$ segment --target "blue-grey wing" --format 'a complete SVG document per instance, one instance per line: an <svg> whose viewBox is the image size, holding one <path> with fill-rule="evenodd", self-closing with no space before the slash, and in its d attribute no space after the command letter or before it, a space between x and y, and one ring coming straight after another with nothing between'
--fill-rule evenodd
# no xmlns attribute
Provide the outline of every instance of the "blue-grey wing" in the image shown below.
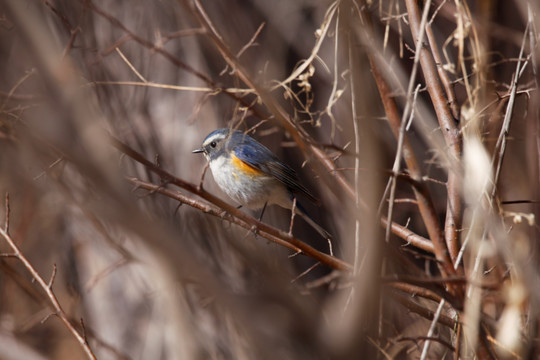
<svg viewBox="0 0 540 360"><path fill-rule="evenodd" d="M302 193L312 201L316 203L319 201L303 186L299 182L298 176L295 171L287 165L282 162L267 148L263 145L253 140L248 143L241 143L236 146L234 152L237 158L255 168L281 181L290 191Z"/></svg>

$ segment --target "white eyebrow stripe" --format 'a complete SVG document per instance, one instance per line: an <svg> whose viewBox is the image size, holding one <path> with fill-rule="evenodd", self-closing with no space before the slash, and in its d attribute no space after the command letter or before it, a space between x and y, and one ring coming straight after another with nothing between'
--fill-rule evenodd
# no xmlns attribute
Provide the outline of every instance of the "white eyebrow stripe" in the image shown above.
<svg viewBox="0 0 540 360"><path fill-rule="evenodd" d="M204 141L203 146L205 146L214 141L220 140L225 138L225 135L220 133L213 135L212 137L208 138Z"/></svg>

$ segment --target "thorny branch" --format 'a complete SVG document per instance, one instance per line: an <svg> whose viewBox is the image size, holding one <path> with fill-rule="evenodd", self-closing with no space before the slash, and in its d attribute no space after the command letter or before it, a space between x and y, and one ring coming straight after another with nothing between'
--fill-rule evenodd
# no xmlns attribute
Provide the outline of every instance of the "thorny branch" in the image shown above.
<svg viewBox="0 0 540 360"><path fill-rule="evenodd" d="M420 62L430 97L432 101L435 112L440 123L443 134L453 160L458 161L461 156L461 136L448 106L448 102L442 89L436 65L432 55L424 46L415 50L420 52ZM453 200L449 195L449 203L448 207L451 211L447 213L447 225L450 229L449 233L452 239L445 242L440 233L430 233L430 237L434 243L437 257L442 264L447 274L454 274L455 272L450 254L455 258L459 247L457 242L458 238L458 228L454 225L460 222L456 218L461 215L459 203L459 193L456 188L457 184L456 177L459 175L450 170L448 183L447 186L452 186L451 192L454 196ZM420 32L424 32L424 26L421 25L421 19L417 1L411 0L406 0L406 2L411 31L415 40L419 38ZM432 219L434 222L439 220Z"/></svg>
<svg viewBox="0 0 540 360"><path fill-rule="evenodd" d="M209 193L197 186L184 181L167 172L146 159L141 155L114 137L109 134L109 140L114 147L131 158L147 167L151 171L158 175L165 181L175 185L203 198L219 208L211 209L191 199L166 191L159 186L154 185L142 182L136 179L131 180L134 184L165 194L169 195L189 205L203 209L208 212L217 216L223 216L223 210L232 216L228 218L232 221L236 218L234 222L248 229L255 227L258 234L265 237L270 240L280 244L286 243L288 248L301 250L304 254L317 260L326 265L336 269L349 271L352 267L345 262L332 256L319 252L312 247L287 233L272 227L250 216L224 201Z"/></svg>
<svg viewBox="0 0 540 360"><path fill-rule="evenodd" d="M11 249L14 257L18 259L32 276L47 296L50 305L54 311L54 315L56 315L77 341L89 359L96 359L94 354L88 343L86 336L84 332L79 332L70 321L65 313L52 289L52 285L56 272L56 264L53 268L53 273L49 282L46 282L39 274L27 258L22 253L19 248L11 237L8 231L9 203L9 197L6 193L6 222L4 228L0 228L0 234Z"/></svg>

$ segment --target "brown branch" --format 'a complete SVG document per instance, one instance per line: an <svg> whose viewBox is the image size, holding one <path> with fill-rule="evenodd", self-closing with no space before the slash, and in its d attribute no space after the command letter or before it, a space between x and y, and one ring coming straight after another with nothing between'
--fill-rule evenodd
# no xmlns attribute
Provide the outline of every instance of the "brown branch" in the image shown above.
<svg viewBox="0 0 540 360"><path fill-rule="evenodd" d="M285 110L280 106L266 89L253 80L249 72L230 49L222 37L213 24L210 18L198 0L184 0L193 13L198 19L202 27L206 29L208 35L214 43L224 59L235 70L235 74L249 87L255 91L267 109L291 136L308 159L316 158L319 161L314 163L315 169L323 181L325 181L329 189L337 195L335 196L342 197L334 183L330 183L329 178L333 177L342 188L350 199L355 199L355 193L353 188L340 172L335 171L335 165L325 152L318 148L311 139L311 137L300 127L295 124ZM361 203L362 206L367 210L367 204Z"/></svg>
<svg viewBox="0 0 540 360"><path fill-rule="evenodd" d="M439 73L432 53L423 46L415 50L420 52L420 62L430 97L446 143L450 153L450 159L457 162L461 157L462 146L461 141L461 134L455 120L450 111L449 104L441 85ZM437 254L447 274L455 274L454 264L459 252L459 229L461 222L462 206L459 191L460 186L459 175L455 169L455 164L450 163L448 168L447 199L447 206L444 243L437 238L433 240L437 249ZM422 29L418 2L414 0L406 0L409 22L414 41L416 42Z"/></svg>
<svg viewBox="0 0 540 360"><path fill-rule="evenodd" d="M420 340L426 340L438 342L442 344L448 348L452 351L455 351L454 347L449 343L448 342L437 337L431 336L416 336L414 337L400 337L395 340L399 342L404 341L412 341L416 343Z"/></svg>
<svg viewBox="0 0 540 360"><path fill-rule="evenodd" d="M425 238L415 233L409 229L394 222L392 222L391 226L391 230L393 234L401 238L407 242L407 244L411 243L410 244L416 247L434 254L434 247L432 242ZM386 217L381 217L381 225L386 228L388 225L388 221Z"/></svg>
<svg viewBox="0 0 540 360"><path fill-rule="evenodd" d="M433 33L431 21L425 29L431 52L438 70L439 77L445 90L446 96L448 100L448 105L451 111L454 118L459 121L460 117L460 112L459 105L457 101L452 82L448 76L447 72L444 70L443 65L442 59Z"/></svg>
<svg viewBox="0 0 540 360"><path fill-rule="evenodd" d="M266 24L263 21L254 34L248 42L248 43L243 46L241 50L236 54L237 58L240 58L244 52L248 50L250 47L255 45L256 44L256 40L259 36L261 32Z"/></svg>
<svg viewBox="0 0 540 360"><path fill-rule="evenodd" d="M396 135L394 134L397 139L397 148L392 169L392 175L390 178L388 183L390 191L388 199L389 203L387 213L388 220L392 222L393 215L395 195L397 183L397 179L396 177L400 170L403 150L403 145L405 138L406 124L409 117L412 119L414 112L415 104L415 100L417 96L419 84L414 92L414 98L413 95L413 90L416 80L419 58L419 52L416 52L415 55L413 65L409 79L406 96L406 103L399 124L399 128ZM424 4L425 9L422 21L423 22L427 21L427 12L430 3L429 1ZM389 241L391 231L390 226L386 227L385 241ZM418 48L422 40L423 33L421 33L419 38L416 42Z"/></svg>
<svg viewBox="0 0 540 360"><path fill-rule="evenodd" d="M31 282L17 271L14 266L0 259L0 270L14 281L31 299L40 304L45 303L49 307L54 310L53 306L50 303L46 295L40 292L32 285L33 281ZM129 359L129 357L118 349L98 337L93 329L88 327L85 324L85 330L88 336L99 346L106 349L114 354L119 359ZM69 321L76 324L77 320L70 316ZM13 257L17 258L14 254ZM0 254L1 257L4 254Z"/></svg>
<svg viewBox="0 0 540 360"><path fill-rule="evenodd" d="M449 170L447 185L447 203L445 225L445 238L452 261L455 267L457 256L459 252L459 232L462 222L462 203L460 195L461 183L460 176ZM436 63L439 76L445 90L448 101L448 105L454 118L459 122L460 116L459 106L457 101L452 83L442 65L442 59L438 49L430 22L426 27L425 31L428 39L432 55Z"/></svg>
<svg viewBox="0 0 540 360"><path fill-rule="evenodd" d="M411 311L429 320L433 320L434 316L434 312L420 305L413 301L408 297L402 295L394 294L393 293L392 298L396 300L401 304ZM441 315L438 319L438 322L452 329L455 327L458 322L445 315Z"/></svg>
<svg viewBox="0 0 540 360"><path fill-rule="evenodd" d="M162 185L159 185L148 182L132 177L127 177L127 180L133 184L138 188L148 190L152 193L157 193L161 194L197 209L205 213L235 224L248 230L252 230L253 226L242 220L233 216L222 209L210 203L205 203L185 195L180 192L166 188ZM257 231L258 235L277 244L288 248L296 252L303 252L299 248L293 245L288 242L261 231Z"/></svg>
<svg viewBox="0 0 540 360"><path fill-rule="evenodd" d="M176 66L191 73L208 84L217 89L218 87L213 80L206 75L198 71L192 67L162 48L157 46L153 42L141 37L127 28L122 22L96 5L90 0L88 0L83 3L96 13L107 20L113 25L124 31L127 34L135 41L145 47L160 54Z"/></svg>
<svg viewBox="0 0 540 360"><path fill-rule="evenodd" d="M9 224L10 210L9 199L9 195L10 194L6 193L5 200L5 216L4 231L7 233L9 233Z"/></svg>
<svg viewBox="0 0 540 360"><path fill-rule="evenodd" d="M463 339L462 332L462 325L463 324L459 323L457 325L456 323L455 338L455 348L460 350L461 348L461 343ZM460 359L459 354L460 356L460 351L456 351L455 353L454 360L458 360Z"/></svg>
<svg viewBox="0 0 540 360"><path fill-rule="evenodd" d="M458 264L456 264L460 248L459 235L459 231L461 230L463 206L460 193L462 184L461 176L449 168L447 183L447 202L444 231L446 244L448 248L449 254L453 264L458 273L462 273L462 271Z"/></svg>
<svg viewBox="0 0 540 360"><path fill-rule="evenodd" d="M408 293L412 296L419 296L436 302L440 302L443 298L431 290L418 286L417 286L402 282L393 282L388 285L399 290L404 291Z"/></svg>
<svg viewBox="0 0 540 360"><path fill-rule="evenodd" d="M418 206L423 220L433 245L433 249L437 259L443 268L445 273L450 275L455 273L451 260L448 256L448 253L441 228L439 223L438 216L428 191L422 181L422 176L420 168L408 139L404 136L403 141L403 156L411 177L419 183L418 187L412 187L418 202ZM392 95L392 90L386 79L379 68L377 60L373 54L368 54L373 75L378 88L389 123L395 137L398 139L401 126L401 120L395 99ZM362 16L365 24L368 24L367 28L370 32L370 17L366 7ZM420 59L422 66L422 56Z"/></svg>
<svg viewBox="0 0 540 360"><path fill-rule="evenodd" d="M5 229L0 228L0 234L4 239L13 252L13 255L23 264L26 269L32 276L45 293L50 304L53 308L55 312L54 315L58 316L62 322L77 341L89 359L96 359L96 358L91 349L84 334L79 332L72 324L63 310L57 298L52 289L52 282L54 278L55 270L53 272L50 283L48 283L44 280L26 257L22 253L9 234ZM10 203L6 195L6 204Z"/></svg>
<svg viewBox="0 0 540 360"><path fill-rule="evenodd" d="M454 156L458 159L461 154L461 136L455 120L450 112L446 98L440 82L437 68L432 55L425 47L415 50L420 52L420 63L426 82L427 88L435 110L437 117L442 129L447 145ZM413 0L406 0L409 21L412 34L415 41L417 40L420 30L420 14L417 1Z"/></svg>
<svg viewBox="0 0 540 360"><path fill-rule="evenodd" d="M341 260L318 251L312 247L298 239L291 236L285 232L257 220L217 197L207 192L199 186L194 185L174 176L156 165L134 150L111 135L107 134L112 146L143 165L150 171L158 175L163 180L188 191L200 197L221 209L218 216L224 216L223 211L244 223L250 228L255 228L261 235L264 233L271 235L273 241L277 238L287 243L300 250L306 255L315 259L332 268L345 271L349 271L352 269L351 265ZM196 206L195 202L185 198L181 198L191 205ZM155 190L160 192L159 187ZM208 212L211 209L207 208Z"/></svg>
<svg viewBox="0 0 540 360"><path fill-rule="evenodd" d="M495 172L493 178L494 185L498 183L506 148L507 139L510 128L515 102L518 83L522 74L522 68L528 63L528 59L523 65L521 60L519 60L516 65L516 69L512 77L511 86L509 90L509 97L502 126L496 143L492 163L495 163ZM519 55L518 59L522 59L526 44L526 33L524 33ZM491 196L492 200L495 196L497 189L495 185L492 190ZM495 162L495 158L497 158L496 165Z"/></svg>
<svg viewBox="0 0 540 360"><path fill-rule="evenodd" d="M195 69L160 46L164 44L156 44L138 35L130 30L119 20L99 7L90 0L82 2L96 13L109 21L113 25L123 30L126 34L122 39L122 41L116 43L114 48L111 48L111 51L120 44L131 39L143 46L159 54L176 66L194 75L206 83L209 87L213 89L212 94L223 93L238 101L246 106L251 106L246 100L242 98L242 94L237 94L221 87L220 85L206 75ZM204 28L201 33L205 32Z"/></svg>

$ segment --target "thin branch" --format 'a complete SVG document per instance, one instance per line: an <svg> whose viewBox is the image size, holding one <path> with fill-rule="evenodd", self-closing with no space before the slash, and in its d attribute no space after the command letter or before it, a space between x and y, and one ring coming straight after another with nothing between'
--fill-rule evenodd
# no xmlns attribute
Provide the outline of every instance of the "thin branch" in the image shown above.
<svg viewBox="0 0 540 360"><path fill-rule="evenodd" d="M175 56L163 48L161 43L156 44L138 35L130 30L119 20L99 7L92 0L88 0L83 3L96 13L107 20L116 27L124 31L126 34L119 43L123 43L124 41L133 40L139 44L159 54L176 66L194 75L206 83L212 89L211 92L222 92L243 104L247 105L246 101L239 95L221 88L216 82L206 75L198 71ZM112 50L117 48L120 44L115 44ZM200 31L205 32L206 28ZM106 82L99 82L102 84Z"/></svg>
<svg viewBox="0 0 540 360"><path fill-rule="evenodd" d="M55 312L54 315L58 316L62 322L78 342L88 358L95 360L96 358L89 345L87 340L84 335L80 333L72 324L63 310L57 298L52 289L52 284L56 271L56 266L54 266L53 275L50 282L48 283L42 278L30 262L22 253L9 234L6 230L0 227L0 234L4 239L13 252L16 258L23 264L26 269L32 276L45 293L50 304L53 308Z"/></svg>
<svg viewBox="0 0 540 360"><path fill-rule="evenodd" d="M296 277L290 281L291 284L297 281L301 278L306 275L321 264L320 262L317 262L311 266L307 269L301 273Z"/></svg>
<svg viewBox="0 0 540 360"><path fill-rule="evenodd" d="M450 169L447 184L447 203L445 225L445 239L451 259L455 264L459 248L459 235L458 231L461 227L462 208L462 204L460 191L461 187L460 175ZM432 29L432 24L434 16L425 29L429 43L431 52L437 67L438 73L445 90L446 96L448 100L448 105L454 118L459 121L460 117L460 111L452 83L443 67L442 60ZM442 7L443 3L438 6L437 12Z"/></svg>
<svg viewBox="0 0 540 360"><path fill-rule="evenodd" d="M316 33L318 38L316 43L308 59L305 60L289 77L273 87L272 90L287 84L298 78L312 63L316 59L322 43L326 37L329 27L338 7L338 2L332 2L327 11L321 26Z"/></svg>
<svg viewBox="0 0 540 360"><path fill-rule="evenodd" d="M172 175L156 165L134 150L111 135L107 134L111 145L134 160L142 164L150 171L160 176L162 180L175 185L188 191L200 197L221 209L218 216L225 216L223 211L231 215L231 219L235 218L239 220L239 225L245 224L250 229L255 227L260 235L265 233L271 236L269 240L274 241L276 238L289 244L299 249L308 256L313 258L330 267L341 270L348 271L352 269L351 265L341 260L326 254L319 252L312 247L282 231L259 221L226 202L207 192L196 185L187 182ZM187 197L177 197L190 206L204 206L201 203ZM152 188L152 190L162 193L167 193L163 187L158 185L141 183L140 186L144 185ZM210 207L204 210L210 211Z"/></svg>
<svg viewBox="0 0 540 360"><path fill-rule="evenodd" d="M122 59L128 66L132 71L142 82L146 83L148 82L139 72L135 67L126 57L118 47L115 49Z"/></svg>
<svg viewBox="0 0 540 360"><path fill-rule="evenodd" d="M408 297L396 294L393 294L392 298L396 300L401 304L411 311L427 319L432 320L434 319L434 312L431 311L413 301ZM437 318L437 322L446 326L452 329L455 327L458 322L445 315L441 315Z"/></svg>
<svg viewBox="0 0 540 360"><path fill-rule="evenodd" d="M391 282L388 286L404 291L408 293L412 296L419 296L430 300L439 302L442 300L441 296L430 290L422 287L403 282Z"/></svg>
<svg viewBox="0 0 540 360"><path fill-rule="evenodd" d="M459 107L452 83L447 73L444 68L442 63L442 59L439 51L437 45L433 31L431 21L425 29L429 44L432 55L435 61L440 79L444 87L449 106L452 112L453 117L458 120L460 119L460 111Z"/></svg>
<svg viewBox="0 0 540 360"><path fill-rule="evenodd" d="M359 120L356 103L357 102L356 81L355 73L357 67L353 65L356 60L353 56L354 45L352 36L348 36L349 62L349 66L351 73L350 79L351 99L351 106L352 120L354 132L355 153L359 155L361 148L361 134ZM360 257L360 243L361 239L360 219L356 218L355 223L354 248L354 275L357 276L359 271ZM354 168L355 202L358 212L361 208L360 203L360 158L355 156ZM337 66L338 62L337 57L337 48L338 40L336 37L335 60L336 67L334 71L337 77ZM337 80L335 77L334 82L334 88L332 91L334 92L337 85Z"/></svg>
<svg viewBox="0 0 540 360"><path fill-rule="evenodd" d="M289 115L270 94L268 90L253 80L247 69L243 66L232 52L212 22L201 3L197 0L184 0L206 30L208 35L213 41L219 51L227 63L236 70L238 77L250 88L254 90L268 110L290 135L297 144L299 148L306 156L308 160L314 158L319 160L313 163L315 170L323 181L327 184L329 189L341 198L342 194L337 191L336 183L340 186L350 199L355 199L355 194L354 189L341 173L335 171L335 165L325 152L320 149L311 138L306 131L293 122ZM362 207L367 209L368 205L362 202ZM354 210L346 201L345 205L350 207L352 212ZM331 176L335 181L330 183Z"/></svg>
<svg viewBox="0 0 540 360"><path fill-rule="evenodd" d="M410 244L416 247L431 253L434 254L435 249L434 248L433 242L415 233L409 229L394 222L391 222L391 230L393 234L405 240L406 244ZM386 217L381 217L381 225L386 228L388 225L388 221Z"/></svg>
<svg viewBox="0 0 540 360"><path fill-rule="evenodd" d="M445 303L445 299L442 299L439 304L434 316L426 337L428 339L424 344L424 346L421 355L420 360L425 360L427 356L431 342L431 338L433 337L438 320L440 316Z"/></svg>
<svg viewBox="0 0 540 360"><path fill-rule="evenodd" d="M419 53L419 59L430 97L445 140L450 153L450 159L457 162L461 156L461 135L448 106L448 102L442 89L436 65L432 55L423 45L415 50ZM455 274L456 272L453 266L453 261L449 254L449 248L456 250L458 247L457 242L457 228L451 228L452 237L447 242L442 233L432 234L430 231L430 237L434 243L436 251L436 255L442 266L447 274ZM423 35L425 28L425 22L421 19L417 1L413 0L406 0L406 4L409 16L408 17L413 38L417 42ZM459 176L452 169L452 162L449 167L449 181L452 176ZM460 215L457 211L453 211L452 219ZM458 204L451 204L452 209L458 209ZM457 180L453 178L452 185L456 185ZM451 256L457 256L457 251L453 251ZM456 200L460 197L456 197L448 200ZM438 221L436 218L431 220Z"/></svg>
<svg viewBox="0 0 540 360"><path fill-rule="evenodd" d="M297 252L313 258L326 265L335 269L348 271L352 268L350 265L330 255L325 254L318 251L294 237L289 233L283 232L253 218L234 207L236 213L232 214L228 209L224 209L215 204L208 204L184 195L179 192L165 188L161 185L154 184L135 178L128 178L126 179L138 187L167 196L200 210L207 214L212 215L240 226L247 230L255 230L258 235L268 240ZM200 188L198 195L204 198L212 203L213 202L205 197L214 197ZM238 213L243 215L237 217ZM179 186L176 182L170 181Z"/></svg>
<svg viewBox="0 0 540 360"><path fill-rule="evenodd" d="M454 274L452 264L448 254L439 222L437 213L434 207L433 202L425 185L422 181L423 177L412 147L407 137L403 136L403 156L410 174L420 185L420 191L417 186L412 188L418 201L418 206L423 220L433 244L436 256L447 274ZM373 75L391 128L396 138L400 137L401 120L395 98L391 95L393 92L387 80L380 69L376 56L371 53L368 54ZM368 42L373 37L370 22L370 15L365 6L362 15L363 22L368 25L366 27L370 34L364 37Z"/></svg>
<svg viewBox="0 0 540 360"><path fill-rule="evenodd" d="M258 28L252 37L247 44L244 45L241 50L237 53L237 57L240 58L245 51L255 44L255 42L258 37L265 26L266 24L264 21Z"/></svg>
<svg viewBox="0 0 540 360"><path fill-rule="evenodd" d="M99 7L91 0L88 0L83 3L97 14L103 17L116 27L122 30L138 43L149 49L150 49L160 54L177 66L191 73L213 87L217 88L216 84L209 77L195 69L170 53L148 40L141 37L130 30L119 20Z"/></svg>
<svg viewBox="0 0 540 360"><path fill-rule="evenodd" d="M9 197L9 193L6 193L5 198L5 218L4 229L5 233L9 234L9 226L10 210Z"/></svg>
<svg viewBox="0 0 540 360"><path fill-rule="evenodd" d="M421 340L434 341L440 343L445 346L449 349L455 352L455 348L448 342L441 339L437 337L431 336L432 337L422 336L418 336L414 337L401 337L395 340L398 341L411 341L418 342L416 341Z"/></svg>
<svg viewBox="0 0 540 360"><path fill-rule="evenodd" d="M523 63L521 61L525 48L529 24L528 22L523 38L518 58L520 59L516 65L516 69L512 77L510 92L510 96L508 101L502 126L497 141L495 148L498 149L498 153L494 154L497 156L497 162L495 167L494 184L497 184L502 166L506 148L507 138L509 132L516 95L518 82L522 73L521 70L528 64L528 60ZM494 198L497 188L495 185L492 190L491 198ZM495 164L495 155L491 163Z"/></svg>
<svg viewBox="0 0 540 360"><path fill-rule="evenodd" d="M227 93L234 94L245 95L254 93L253 89L231 88L218 89L207 87L199 87L176 85L157 83L145 81L140 82L136 81L92 81L87 84L90 85L108 85L131 86L137 86L157 88L181 91L202 92L216 94L222 91Z"/></svg>

